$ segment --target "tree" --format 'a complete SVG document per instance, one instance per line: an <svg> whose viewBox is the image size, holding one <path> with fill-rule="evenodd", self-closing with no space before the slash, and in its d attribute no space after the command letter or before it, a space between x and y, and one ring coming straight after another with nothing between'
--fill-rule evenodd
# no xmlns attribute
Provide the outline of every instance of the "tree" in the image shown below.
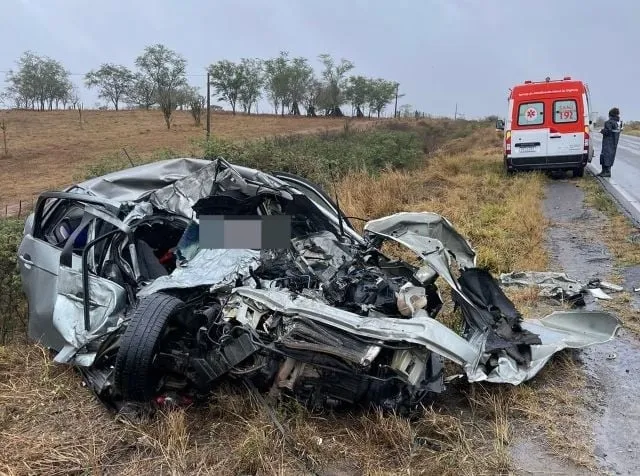
<svg viewBox="0 0 640 476"><path fill-rule="evenodd" d="M318 82L314 85L316 86L315 95L315 105L318 110L324 111L324 115L341 115L342 113L338 107L337 111L336 111L332 97L331 87L329 85L322 82Z"/></svg>
<svg viewBox="0 0 640 476"><path fill-rule="evenodd" d="M132 72L125 66L108 63L103 63L97 71L93 70L89 71L84 78L86 86L89 88L97 87L100 91L98 97L112 102L117 112L120 101L129 93L133 85L134 77Z"/></svg>
<svg viewBox="0 0 640 476"><path fill-rule="evenodd" d="M93 70L85 75L85 83L88 88L99 87L99 97L112 102L116 111L119 109L119 103L129 92L132 87L134 80L134 74L125 66L108 63L104 63L98 70Z"/></svg>
<svg viewBox="0 0 640 476"><path fill-rule="evenodd" d="M125 101L128 103L144 109L149 110L152 105L156 103L156 88L154 82L145 75L141 73L138 73L134 75L131 87L126 94Z"/></svg>
<svg viewBox="0 0 640 476"><path fill-rule="evenodd" d="M287 80L288 98L291 104L291 113L295 115L300 115L299 104L304 101L307 96L308 91L314 80L314 73L313 69L306 58L300 57L293 58L288 68L288 76Z"/></svg>
<svg viewBox="0 0 640 476"><path fill-rule="evenodd" d="M345 103L344 93L344 89L346 85L346 81L345 74L355 67L351 61L342 58L338 64L329 54L322 54L318 56L324 67L322 77L324 81L324 93L326 96L326 101L328 106L327 111L327 115L343 116L340 106Z"/></svg>
<svg viewBox="0 0 640 476"><path fill-rule="evenodd" d="M250 59L242 58L240 64L242 83L238 92L238 100L246 113L250 115L252 105L260 98L262 87L264 83L263 74L263 62L259 59Z"/></svg>
<svg viewBox="0 0 640 476"><path fill-rule="evenodd" d="M157 44L146 47L142 55L136 59L136 64L147 78L152 82L155 88L155 95L156 101L160 106L168 129L170 129L172 114L176 108L178 92L180 88L186 84L186 60L180 55L172 50L161 44Z"/></svg>
<svg viewBox="0 0 640 476"><path fill-rule="evenodd" d="M220 98L230 104L233 113L235 116L237 100L238 101L241 89L244 83L244 70L241 64L237 64L228 60L222 60L210 65L208 69L211 77L211 84Z"/></svg>
<svg viewBox="0 0 640 476"><path fill-rule="evenodd" d="M413 106L409 104L403 104L399 109L399 113L400 117L407 118L414 116L414 113Z"/></svg>
<svg viewBox="0 0 640 476"><path fill-rule="evenodd" d="M284 113L284 107L289 105L290 75L288 51L281 51L279 57L264 61L265 83L265 87L268 96L275 109L277 115L280 107L283 115Z"/></svg>
<svg viewBox="0 0 640 476"><path fill-rule="evenodd" d="M69 97L68 99L71 104L72 108L75 110L78 106L80 102L80 97L78 88L74 85L73 85L71 90L69 93Z"/></svg>
<svg viewBox="0 0 640 476"><path fill-rule="evenodd" d="M205 103L205 98L200 93L199 88L187 85L186 85L178 90L177 99L176 103L180 108L187 107L190 111L196 126L200 126L202 110Z"/></svg>
<svg viewBox="0 0 640 476"><path fill-rule="evenodd" d="M396 92L397 82L389 81L382 79L375 79L370 82L370 90L369 105L370 109L376 112L378 119L382 110L390 103L394 100Z"/></svg>
<svg viewBox="0 0 640 476"><path fill-rule="evenodd" d="M356 117L364 117L364 113L363 110L365 105L368 105L370 97L371 81L363 76L351 76L348 81L348 85L345 89L345 99L351 103L356 112Z"/></svg>
<svg viewBox="0 0 640 476"><path fill-rule="evenodd" d="M196 93L190 100L190 110L196 126L200 126L202 113L203 108L205 104L205 97Z"/></svg>
<svg viewBox="0 0 640 476"><path fill-rule="evenodd" d="M43 111L48 107L49 110L53 109L54 102L58 106L59 102L68 94L72 86L69 78L69 74L60 62L45 56L39 56L32 52L26 51L17 62L18 67L17 71L10 70L7 75L7 81L9 85L7 92L13 99L17 107L31 108Z"/></svg>
<svg viewBox="0 0 640 476"><path fill-rule="evenodd" d="M196 97L199 95L199 91L197 87L193 87L187 84L185 84L177 90L176 95L176 107L183 111L184 107L189 108L194 97Z"/></svg>
<svg viewBox="0 0 640 476"><path fill-rule="evenodd" d="M323 93L323 87L321 82L316 78L312 77L305 94L305 106L307 110L307 116L312 117L316 117L316 109L318 106L318 101Z"/></svg>

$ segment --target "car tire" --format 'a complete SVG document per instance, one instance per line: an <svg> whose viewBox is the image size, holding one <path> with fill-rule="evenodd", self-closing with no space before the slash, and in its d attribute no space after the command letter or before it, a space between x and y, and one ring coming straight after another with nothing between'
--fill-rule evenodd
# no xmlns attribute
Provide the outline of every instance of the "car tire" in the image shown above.
<svg viewBox="0 0 640 476"><path fill-rule="evenodd" d="M129 323L121 339L120 346L116 359L114 381L116 388L125 401L146 402L155 397L156 387L159 377L154 371L153 364L163 334L171 317L177 313L184 305L183 301L167 294L157 293L142 298L136 305Z"/></svg>
<svg viewBox="0 0 640 476"><path fill-rule="evenodd" d="M573 177L583 177L584 175L584 167L577 167L579 168L573 169L572 175L573 173Z"/></svg>
<svg viewBox="0 0 640 476"><path fill-rule="evenodd" d="M510 176L514 174L515 172L515 170L514 169L509 167L508 161L505 155L503 158L503 163L504 171L505 175Z"/></svg>

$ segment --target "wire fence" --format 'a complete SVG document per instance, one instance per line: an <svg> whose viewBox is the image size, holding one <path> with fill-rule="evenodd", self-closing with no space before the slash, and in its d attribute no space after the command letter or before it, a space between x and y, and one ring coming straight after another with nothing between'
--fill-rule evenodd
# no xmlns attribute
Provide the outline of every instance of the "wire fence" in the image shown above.
<svg viewBox="0 0 640 476"><path fill-rule="evenodd" d="M34 209L35 203L35 197L29 199L20 200L17 202L11 203L7 203L0 205L0 218L6 219L7 218L23 218L29 215L30 212Z"/></svg>

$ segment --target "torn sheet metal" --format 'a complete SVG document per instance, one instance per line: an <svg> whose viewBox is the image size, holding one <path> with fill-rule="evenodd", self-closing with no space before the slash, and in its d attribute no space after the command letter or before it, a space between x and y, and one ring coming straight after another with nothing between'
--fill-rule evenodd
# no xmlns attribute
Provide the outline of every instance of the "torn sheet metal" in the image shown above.
<svg viewBox="0 0 640 476"><path fill-rule="evenodd" d="M56 356L54 361L61 363L70 361L78 350L108 328L115 326L118 319L124 311L126 300L126 292L121 286L107 279L90 275L89 280L90 318L90 329L85 331L83 297L83 287L82 272L61 265L59 272L58 281L58 293L53 312L53 325L66 342L65 346ZM90 365L90 361L85 358L84 365Z"/></svg>
<svg viewBox="0 0 640 476"><path fill-rule="evenodd" d="M463 366L470 382L488 380L495 383L507 383L518 384L536 375L552 355L562 349L570 346L569 342L577 342L590 328L582 323L550 316L539 321L539 326L564 325L560 335L557 329L553 334L543 327L547 336L545 340L535 334L535 322L522 320L520 315L511 304L506 311L500 307L499 320L495 315L495 298L510 303L493 279L480 276L475 277L476 285L471 286L455 279L450 268L449 254L456 255L459 266L472 265L466 270L462 269L463 277L467 271L474 275L483 271L475 268L475 253L462 237L451 227L447 232L437 235L447 242L441 242L427 233L433 233L434 228L427 226L412 228L411 222L439 223L437 214L416 214L405 221L397 215L377 220L376 226L365 226L365 233L382 236L402 244L417 254L453 288L456 301L462 308L470 333L467 340L480 350L473 361L466 361ZM605 334L612 338L619 324L616 318L606 313L583 313L577 313L584 317L586 322L596 321L604 315ZM532 350L530 359L519 353L518 344L527 344ZM571 279L567 278L567 284L573 284ZM449 250L449 245L453 246L455 250ZM493 288L487 286L493 282Z"/></svg>
<svg viewBox="0 0 640 476"><path fill-rule="evenodd" d="M191 260L178 267L169 275L159 277L138 292L138 297L147 296L168 289L183 289L201 286L226 285L234 283L239 276L249 277L249 268L254 268L259 265L260 251L241 249L200 249Z"/></svg>
<svg viewBox="0 0 640 476"><path fill-rule="evenodd" d="M389 216L367 222L364 228L365 238L372 235L378 235L401 242L411 249L421 249L420 255L424 256L429 253L436 252L444 246L448 252L458 263L463 268L476 267L476 253L467 240L459 234L447 219L437 214L428 212L401 212Z"/></svg>
<svg viewBox="0 0 640 476"><path fill-rule="evenodd" d="M243 185L238 177L228 169L222 169L217 161L213 161L193 174L154 192L149 197L149 202L157 208L192 219L196 219L196 214L192 207L201 199L212 195L213 188L217 183L222 189L231 190L241 189Z"/></svg>
<svg viewBox="0 0 640 476"><path fill-rule="evenodd" d="M345 245L340 242L334 234L329 231L321 231L303 238L294 238L291 240L292 244L305 263L325 282L333 278L336 274L339 268L348 261L352 259L352 251Z"/></svg>
<svg viewBox="0 0 640 476"><path fill-rule="evenodd" d="M160 189L194 173L212 162L208 160L191 158L176 158L142 165L125 169L91 179L74 186L74 189L81 189L92 195L110 199L122 202L138 200L142 197L156 190Z"/></svg>
<svg viewBox="0 0 640 476"><path fill-rule="evenodd" d="M477 375L469 376L469 381L486 381L494 383L506 383L517 385L534 377L547 363L555 353L568 348L578 349L607 342L614 338L621 327L621 323L618 318L609 313L593 311L591 312L568 311L564 312L555 312L541 319L532 319L523 321L522 327L540 336L541 345L531 345L531 365L525 369L515 366L512 359L502 356L498 358L497 366L487 374L482 371L483 367L479 366Z"/></svg>
<svg viewBox="0 0 640 476"><path fill-rule="evenodd" d="M233 289L234 293L275 311L291 316L305 317L330 326L365 337L418 344L462 366L470 382L488 381L494 383L508 383L517 385L534 377L555 353L566 348L580 348L609 341L615 336L620 326L620 321L610 313L596 312L556 312L542 319L524 321L521 326L528 331L539 334L542 344L531 346L531 363L525 367L517 365L514 359L504 354L497 359L497 365L490 362L488 355L482 353L484 337L479 332L467 341L437 321L418 314L410 320L386 318L365 318L349 312L280 290L261 290L242 287Z"/></svg>
<svg viewBox="0 0 640 476"><path fill-rule="evenodd" d="M606 289L613 292L621 292L625 289L621 286L617 285L604 281L599 280L595 280L594 285L598 286L601 288ZM589 285L593 284L591 282L590 281Z"/></svg>
<svg viewBox="0 0 640 476"><path fill-rule="evenodd" d="M434 213L422 212L420 213L400 213L368 222L365 226L365 238L369 240L383 241L390 240L400 244L412 251L425 262L425 267L420 268L415 274L416 279L423 283L432 278L436 274L443 278L449 286L460 294L461 298L468 302L471 306L475 306L471 300L461 293L461 289L451 270L451 258L455 254L458 263L462 268L475 267L476 255L470 245L452 226L446 219ZM428 234L431 233L445 240L447 244ZM453 250L448 249L449 245L453 246ZM427 272L426 268L430 269L432 273Z"/></svg>
<svg viewBox="0 0 640 476"><path fill-rule="evenodd" d="M133 222L150 216L154 213L153 206L147 202L135 203L132 209L123 220L125 224L129 225Z"/></svg>
<svg viewBox="0 0 640 476"><path fill-rule="evenodd" d="M605 293L602 289L598 288L587 288L586 291L590 293L594 298L604 300L612 300L612 297Z"/></svg>
<svg viewBox="0 0 640 476"><path fill-rule="evenodd" d="M270 190L273 194L276 190L278 195L283 195L290 200L292 196L285 190L286 184L259 172L247 172L248 169L239 168L230 164L222 159L216 159L196 172L154 192L148 198L149 202L156 207L197 221L196 213L194 207L198 201L223 193L236 192L245 197L253 197ZM258 183L246 181L250 177ZM245 171L246 177L240 172Z"/></svg>
<svg viewBox="0 0 640 476"><path fill-rule="evenodd" d="M540 297L547 297L556 298L559 292L561 296L569 296L579 294L583 291L584 285L578 281L567 276L567 274L558 272L541 272L530 271L526 272L519 272L505 273L500 275L501 284L505 286L511 286L515 285L522 286L536 286L541 288Z"/></svg>
<svg viewBox="0 0 640 476"><path fill-rule="evenodd" d="M525 272L516 272L501 274L500 277L501 284L505 286L536 286L541 288L539 295L540 297L564 300L574 300L577 296L587 293L598 299L603 299L608 300L613 299L601 288L605 288L611 292L617 292L622 291L623 287L597 279L593 280L586 284L569 276L565 273L555 272L547 272L527 271Z"/></svg>
<svg viewBox="0 0 640 476"><path fill-rule="evenodd" d="M479 353L478 349L443 324L429 317L423 310L411 319L380 318L368 318L285 291L275 290L262 290L242 287L233 289L233 293L247 298L271 309L288 315L305 317L359 336L388 341L403 341L421 345L461 365L474 365Z"/></svg>

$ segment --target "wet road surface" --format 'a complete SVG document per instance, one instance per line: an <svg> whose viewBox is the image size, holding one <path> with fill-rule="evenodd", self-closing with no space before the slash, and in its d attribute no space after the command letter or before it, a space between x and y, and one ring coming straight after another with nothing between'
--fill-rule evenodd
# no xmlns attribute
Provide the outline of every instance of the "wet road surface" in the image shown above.
<svg viewBox="0 0 640 476"><path fill-rule="evenodd" d="M640 137L626 135L622 135L619 140L618 146L610 180L615 182L630 197L634 200L640 203ZM593 138L593 142L595 150L592 164L592 171L595 167L599 173L601 168L599 161L602 141L602 136L597 132Z"/></svg>

